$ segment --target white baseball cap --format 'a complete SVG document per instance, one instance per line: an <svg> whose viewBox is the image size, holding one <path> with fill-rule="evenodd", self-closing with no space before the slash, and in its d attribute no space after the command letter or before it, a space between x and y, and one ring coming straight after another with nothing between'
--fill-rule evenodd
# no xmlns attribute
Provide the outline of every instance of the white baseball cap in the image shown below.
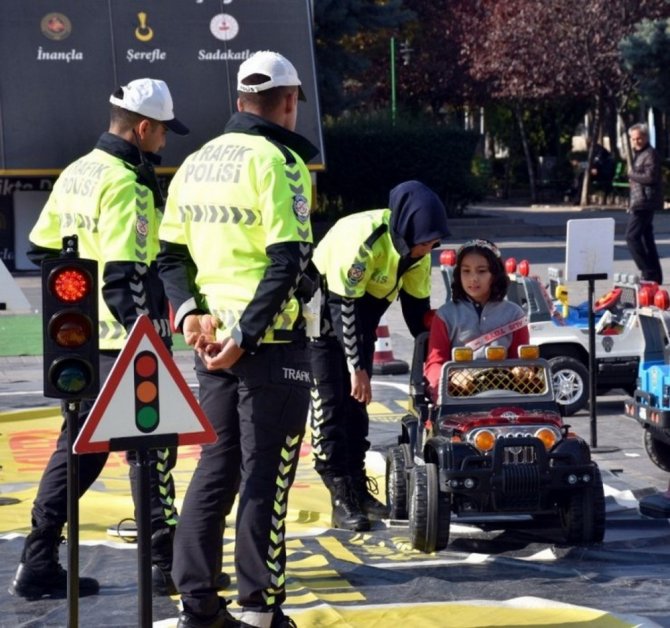
<svg viewBox="0 0 670 628"><path fill-rule="evenodd" d="M189 133L189 129L175 118L173 110L173 101L167 85L164 81L147 78L134 80L116 90L109 98L110 103L129 111L137 113L148 118L162 122L169 129L179 135L185 135Z"/></svg>
<svg viewBox="0 0 670 628"><path fill-rule="evenodd" d="M299 86L299 100L306 100L296 69L291 62L279 53L270 51L259 51L254 53L240 65L238 72L238 83L237 88L239 92L248 93L256 93L280 86ZM243 81L254 74L258 74L269 77L267 81L254 85L245 84Z"/></svg>

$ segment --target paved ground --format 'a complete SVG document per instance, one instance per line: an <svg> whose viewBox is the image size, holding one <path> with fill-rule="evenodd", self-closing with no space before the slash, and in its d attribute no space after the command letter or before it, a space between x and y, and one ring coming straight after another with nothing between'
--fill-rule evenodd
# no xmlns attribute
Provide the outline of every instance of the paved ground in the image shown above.
<svg viewBox="0 0 670 628"><path fill-rule="evenodd" d="M541 532L510 530L474 531L470 526L456 526L449 549L427 558L406 553L406 528L391 526L360 537L331 531L327 535L298 534L293 549L291 608L296 610L300 626L377 626L380 609L393 607L393 620L412 626L554 625L566 622L576 626L670 626L667 567L670 532L667 522L642 518L636 510L639 497L668 488L668 475L649 462L641 442L641 431L636 423L622 414L623 393L616 391L598 398L595 427L599 446L594 456L602 470L608 498L607 534L603 547L594 551L568 550L542 537ZM530 260L533 273L545 277L548 267L564 265L566 221L613 216L616 223L614 271L634 273L622 236L627 214L621 210L608 209L584 211L568 207L515 207L483 206L469 210L472 217L451 221L451 244L455 248L471 237L488 237L500 245L504 256ZM33 425L28 408L50 403L41 397L41 360L37 358L0 358L0 411L9 409L20 435L46 433L43 418ZM396 441L398 420L406 400L406 376L375 377L372 434L373 448L380 454ZM606 614L588 618L507 619L504 625L498 602L524 599L526 605L548 608L551 600L585 606L622 616L636 615L624 625ZM27 609L0 592L0 625L62 625L63 607L48 605ZM95 603L83 601L83 616L101 626L128 625L127 619L111 620L126 605L133 605L133 590L117 584ZM131 559L85 549L86 567L114 582L125 582L134 567ZM479 614L468 620L443 606L404 616L401 606L418 609L417 603L472 601L493 599L496 617ZM413 344L396 303L386 315L395 357L410 362ZM656 218L657 239L666 277L670 280L670 211ZM14 567L21 545L9 534L0 545L0 580L6 581ZM26 501L39 474L24 477L25 485L7 484L7 470L0 470L0 493L13 494L17 489ZM301 576L301 560L322 552L332 572ZM39 307L39 277L24 274L17 280L31 302ZM322 503L301 509L296 526L310 517L324 525L329 508ZM594 425L588 410L568 419L576 431L587 439ZM11 511L0 508L0 540L8 529L22 531L27 523L25 516L6 529ZM154 605L154 618L166 620L161 626L174 626L175 606ZM376 614L368 623L361 618L345 620L347 608L369 608ZM434 306L444 299L444 287L438 267L433 268ZM194 384L189 353L179 353L176 360L189 382ZM568 287L573 304L586 299L586 286L572 283ZM42 442L16 440L41 453ZM303 489L320 490L305 475ZM608 290L607 282L597 282L597 294ZM55 620L30 620L30 613ZM51 432L58 428L55 420L47 419ZM336 575L343 580L339 582L323 580ZM126 494L123 480L116 491ZM325 608L329 613L312 619ZM296 581L308 590L296 589Z"/></svg>

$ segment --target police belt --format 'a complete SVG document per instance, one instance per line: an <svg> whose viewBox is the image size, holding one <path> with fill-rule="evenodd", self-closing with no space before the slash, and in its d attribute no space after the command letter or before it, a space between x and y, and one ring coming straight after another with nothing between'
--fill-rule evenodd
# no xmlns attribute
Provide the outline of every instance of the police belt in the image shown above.
<svg viewBox="0 0 670 628"><path fill-rule="evenodd" d="M296 330L275 329L273 332L273 340L277 342L305 342L307 339L306 334L304 330Z"/></svg>

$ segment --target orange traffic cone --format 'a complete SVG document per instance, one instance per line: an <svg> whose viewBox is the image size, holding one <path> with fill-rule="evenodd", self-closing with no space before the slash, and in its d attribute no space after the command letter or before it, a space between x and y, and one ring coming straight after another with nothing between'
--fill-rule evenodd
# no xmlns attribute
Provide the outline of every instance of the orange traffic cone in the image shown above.
<svg viewBox="0 0 670 628"><path fill-rule="evenodd" d="M409 365L404 361L395 359L393 354L389 329L384 317L383 316L376 331L377 339L375 343L375 350L373 358L373 374L383 375L392 374L406 374L409 370Z"/></svg>

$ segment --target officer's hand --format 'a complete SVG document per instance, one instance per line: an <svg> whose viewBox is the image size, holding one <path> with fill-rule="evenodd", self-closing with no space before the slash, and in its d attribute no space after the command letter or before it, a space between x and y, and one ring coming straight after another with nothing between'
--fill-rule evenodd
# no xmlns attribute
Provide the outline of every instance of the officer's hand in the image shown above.
<svg viewBox="0 0 670 628"><path fill-rule="evenodd" d="M190 314L185 317L182 327L185 342L190 346L195 347L201 335L205 335L211 341L215 341L215 331L219 324L218 318L210 314Z"/></svg>
<svg viewBox="0 0 670 628"><path fill-rule="evenodd" d="M367 405L371 402L372 398L370 379L367 372L363 369L354 371L351 376L351 396L358 401Z"/></svg>
<svg viewBox="0 0 670 628"><path fill-rule="evenodd" d="M218 370L232 367L238 361L245 351L237 345L233 339L229 337L220 342L213 341L209 340L207 335L201 335L196 344L196 350L200 358L208 370Z"/></svg>

